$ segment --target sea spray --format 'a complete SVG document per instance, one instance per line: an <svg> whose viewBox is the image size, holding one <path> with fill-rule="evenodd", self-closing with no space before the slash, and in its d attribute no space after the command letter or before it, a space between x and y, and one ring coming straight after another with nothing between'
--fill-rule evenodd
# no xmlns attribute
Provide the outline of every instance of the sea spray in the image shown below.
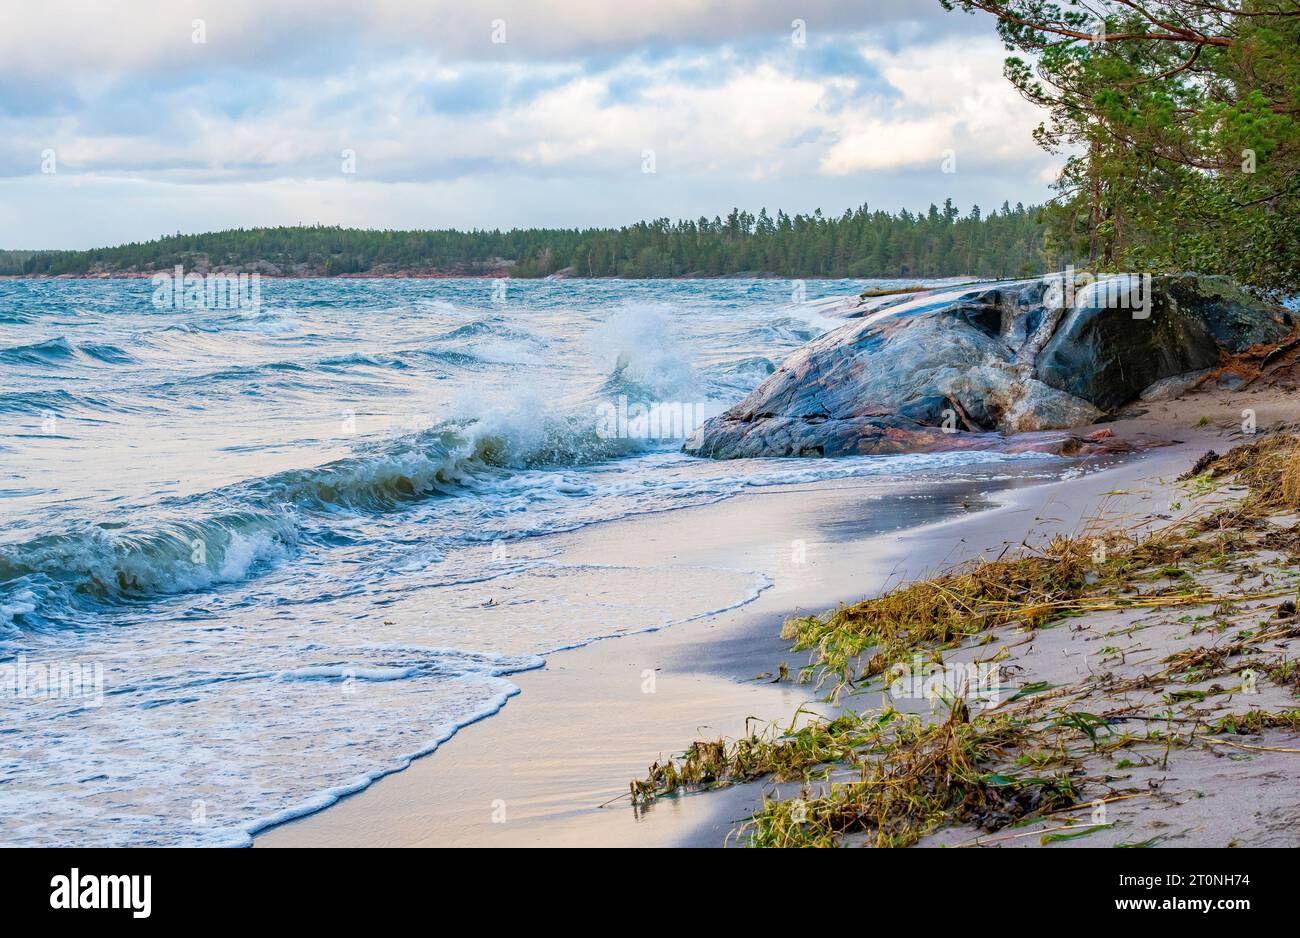
<svg viewBox="0 0 1300 938"><path fill-rule="evenodd" d="M591 333L588 339L588 347L599 369L609 375L605 388L629 390L650 399L679 400L699 395L699 381L674 330L669 308L663 305L630 305L619 309Z"/></svg>

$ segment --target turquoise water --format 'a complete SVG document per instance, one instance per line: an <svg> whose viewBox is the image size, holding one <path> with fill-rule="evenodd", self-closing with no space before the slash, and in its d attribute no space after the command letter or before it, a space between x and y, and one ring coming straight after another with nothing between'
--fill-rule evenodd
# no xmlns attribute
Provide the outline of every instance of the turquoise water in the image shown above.
<svg viewBox="0 0 1300 938"><path fill-rule="evenodd" d="M149 281L0 281L0 844L241 844L266 825L314 810L431 750L457 728L493 712L514 692L510 673L539 666L546 654L599 638L696 618L752 600L767 584L762 570L680 580L681 596L663 597L637 583L637 571L564 563L547 536L634 514L705 504L765 485L971 466L999 457L969 453L827 461L704 461L682 455L679 440L611 436L601 418L610 407L665 402L713 413L739 400L799 345L837 324L815 300L859 292L865 282L810 281L800 303L788 281L509 281L502 297L493 281L375 280L263 281L258 309L160 308ZM30 686L51 667L76 669L84 685L55 695ZM517 599L502 609L485 599L503 586Z"/></svg>

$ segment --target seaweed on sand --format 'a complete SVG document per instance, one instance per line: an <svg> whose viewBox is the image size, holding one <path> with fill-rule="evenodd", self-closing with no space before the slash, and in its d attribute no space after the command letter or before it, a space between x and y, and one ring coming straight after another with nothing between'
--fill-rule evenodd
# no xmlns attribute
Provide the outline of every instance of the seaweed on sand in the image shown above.
<svg viewBox="0 0 1300 938"><path fill-rule="evenodd" d="M1224 644L1182 650L1158 659L1162 667L1121 680L1105 674L1072 685L1009 698L1000 707L974 715L963 701L952 701L946 720L927 720L888 709L873 713L845 712L833 719L813 717L739 739L694 743L683 758L653 765L646 779L630 783L633 803L644 804L666 795L764 778L803 786L799 797L771 797L738 831L757 846L834 846L854 837L877 846L906 846L947 825L966 824L988 831L1028 823L1081 802L1087 787L1106 780L1086 776L1084 759L1110 759L1119 749L1156 744L1166 765L1171 750L1200 742L1259 749L1224 737L1273 729L1300 732L1300 710L1229 715L1209 724L1196 712L1174 715L1177 704L1193 705L1223 687L1167 693L1163 713L1144 717L1130 704L1097 714L1077 709L1093 692L1152 691L1171 683L1186 685L1241 671L1266 642L1297 635L1293 603L1289 612ZM1298 529L1269 526L1265 519L1300 510L1300 438L1281 433L1202 461L1196 478L1235 478L1246 490L1242 497L1147 535L1110 531L1054 539L1046 547L992 560L981 559L822 616L793 618L782 633L799 649L812 650L812 671L834 685L830 697L858 688L923 649L934 653L1005 625L1036 629L1057 619L1093 611L1211 605L1218 615L1240 614L1236 604L1282 596L1286 591L1263 588L1223 596L1200 585L1193 574L1280 547L1295 555ZM1296 684L1296 664L1283 657L1263 671L1279 684ZM1129 720L1147 723L1144 733L1121 730Z"/></svg>
<svg viewBox="0 0 1300 938"><path fill-rule="evenodd" d="M762 808L741 829L755 846L833 846L852 834L865 834L876 847L910 846L926 834L948 823L969 823L986 831L995 831L1019 821L1074 805L1079 798L1068 768L1049 775L1020 775L1006 764L1039 733L1028 724L1006 715L972 721L965 705L953 706L946 721L927 725L914 717L900 722L889 745L883 746L876 757L861 761L859 779L828 786L822 793L806 798L765 800Z"/></svg>
<svg viewBox="0 0 1300 938"><path fill-rule="evenodd" d="M1220 531L1216 536L1190 537L1186 532L1168 529L1142 539L1123 534L1055 538L1043 549L1010 558L980 559L948 572L826 614L788 620L781 636L794 641L794 649L813 651L812 671L823 681L834 680L833 695L883 673L910 657L918 646L944 647L1012 622L1030 630L1060 618L1088 612L1198 604L1246 597L1213 597L1183 582L1182 565L1212 562L1237 546L1233 531ZM1175 581L1138 593L1133 585L1143 573L1158 582Z"/></svg>

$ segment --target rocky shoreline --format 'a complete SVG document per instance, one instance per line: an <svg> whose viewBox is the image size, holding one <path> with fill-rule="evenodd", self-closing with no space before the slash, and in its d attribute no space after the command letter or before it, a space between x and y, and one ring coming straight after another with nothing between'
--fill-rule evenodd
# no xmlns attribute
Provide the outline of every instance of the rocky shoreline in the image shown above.
<svg viewBox="0 0 1300 938"><path fill-rule="evenodd" d="M688 453L715 458L865 455L956 449L1038 450L1070 455L1107 448L1105 433L1079 434L1071 431L1113 419L1143 400L1170 399L1212 379L1230 386L1245 381L1251 362L1261 365L1291 337L1298 323L1286 308L1257 300L1227 278L1192 274L1092 277L1069 275L867 299L844 312L847 323L800 348L742 402L702 425L684 447Z"/></svg>
<svg viewBox="0 0 1300 938"><path fill-rule="evenodd" d="M965 527L939 526L932 534L958 556L934 569L900 558L921 575L901 574L860 600L789 618L782 633L794 655L779 678L815 687L827 714L807 708L731 737L701 738L631 780L628 795L646 812L690 793L755 790L748 820L732 807L730 842L755 846L994 847L1296 847L1299 807L1292 780L1300 730L1296 559L1300 548L1300 362L1293 358L1244 391L1201 386L1177 401L1154 403L1149 415L1115 422L1117 436L1177 433L1182 444L1094 475L1092 492L1080 495L1077 482L1054 486L1024 531L1006 515ZM1259 409L1259 430L1238 424L1237 414Z"/></svg>

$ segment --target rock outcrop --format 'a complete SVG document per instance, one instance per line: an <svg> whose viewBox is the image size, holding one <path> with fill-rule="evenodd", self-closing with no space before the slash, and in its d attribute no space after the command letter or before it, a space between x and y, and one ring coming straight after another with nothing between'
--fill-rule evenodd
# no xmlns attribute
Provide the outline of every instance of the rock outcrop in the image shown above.
<svg viewBox="0 0 1300 938"><path fill-rule="evenodd" d="M798 349L742 402L703 424L686 444L687 452L717 458L875 454L944 449L1033 445L1024 441L1008 443L1004 435L1068 429L1094 423L1148 392L1163 396L1254 345L1278 342L1293 330L1292 316L1282 307L1260 302L1224 278L1183 274L1152 277L1118 276L1083 285L1063 277L973 286L889 298L850 314L854 319Z"/></svg>

